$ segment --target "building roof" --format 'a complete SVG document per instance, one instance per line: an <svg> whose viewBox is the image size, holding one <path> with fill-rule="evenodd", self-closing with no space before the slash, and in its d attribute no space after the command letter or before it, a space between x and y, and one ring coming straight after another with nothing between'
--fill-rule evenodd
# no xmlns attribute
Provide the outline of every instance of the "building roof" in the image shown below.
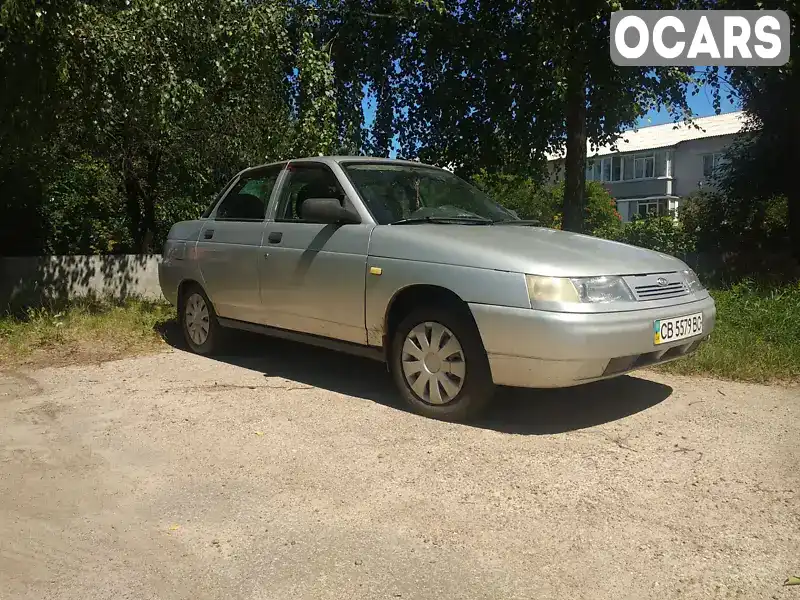
<svg viewBox="0 0 800 600"><path fill-rule="evenodd" d="M660 148L671 147L685 141L729 135L741 132L745 125L744 111L737 111L728 113L706 117L695 118L692 125L687 125L683 122L644 127L623 132L616 142L616 150L608 145L593 150L591 145L587 143L587 156L590 157ZM564 150L560 152L546 155L548 160L563 158Z"/></svg>

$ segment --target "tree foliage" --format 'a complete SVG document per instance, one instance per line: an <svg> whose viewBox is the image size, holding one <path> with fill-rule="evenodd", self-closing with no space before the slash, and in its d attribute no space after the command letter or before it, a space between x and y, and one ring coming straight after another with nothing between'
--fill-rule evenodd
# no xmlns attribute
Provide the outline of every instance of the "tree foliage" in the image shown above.
<svg viewBox="0 0 800 600"><path fill-rule="evenodd" d="M69 197L68 187L82 182L88 163L104 182L111 178L121 194L128 232L120 249L148 251L157 246L169 223L160 222L164 202L200 207L239 168L293 155L329 152L337 145L336 99L328 50L316 40L314 21L280 2L228 0L45 0L35 3L24 0L6 0L0 9L0 73L5 89L19 89L20 93L3 95L0 123L0 189L21 221L42 224L40 234L60 228L57 200ZM3 240L19 253L43 248L44 243L10 231ZM78 244L83 252L94 248L90 241Z"/></svg>
<svg viewBox="0 0 800 600"><path fill-rule="evenodd" d="M776 197L786 198L788 214L788 230L793 258L800 263L800 191L794 175L800 160L800 113L797 109L800 92L800 4L781 0L767 0L758 3L760 8L786 10L790 18L791 28L790 59L786 65L779 67L732 67L727 69L711 68L706 73L707 81L715 92L715 102L719 108L721 97L735 98L740 101L748 117L747 135L730 150L728 167L722 172L721 182L726 197L736 201L736 206L727 206L728 217L746 228L746 221L756 215L763 215ZM750 9L752 2L743 0L724 0L721 7L732 9Z"/></svg>
<svg viewBox="0 0 800 600"><path fill-rule="evenodd" d="M564 183L541 185L529 177L509 174L489 174L484 170L472 177L473 182L497 202L506 207L513 210L523 219L537 221L543 226L561 229L563 221L562 211L565 189ZM598 182L587 182L585 192L587 200L583 215L587 232L605 237L614 237L622 228L621 216L617 210L616 202L605 187Z"/></svg>
<svg viewBox="0 0 800 600"><path fill-rule="evenodd" d="M622 8L694 8L712 4L694 0L495 0L20 0L5 0L0 3L0 79L7 93L0 95L0 200L5 210L0 236L3 254L155 251L173 221L198 215L226 180L241 167L295 156L334 153L398 154L453 168L462 176L472 177L521 215L547 225L617 237L672 236L664 220L622 228L612 200L600 184L584 182L586 145L608 144L649 110L666 106L677 120L690 114L685 96L697 83L693 69L615 67L608 58L610 12ZM723 94L735 88L752 120L752 134L733 152L723 197L714 204L690 203L685 219L702 214L706 228L739 242L740 254L787 246L800 258L800 196L791 174L800 160L800 112L794 109L799 92L797 6L770 0L760 6L789 10L793 25L793 59L782 68L708 70L703 77ZM541 186L546 155L566 150L566 179L560 186ZM374 121L367 127L362 102L365 93L376 102ZM748 0L719 0L717 8L751 8Z"/></svg>
<svg viewBox="0 0 800 600"><path fill-rule="evenodd" d="M425 4L401 4L405 10L387 15L394 3L377 0L346 1L347 11L360 19L336 20L338 36L348 42L334 44L334 66L340 86L371 88L377 103L372 139L376 153L387 154L395 138L402 155L452 167L468 177L483 169L493 173L529 174L536 171L549 153L566 149L565 228L578 230L583 228L586 140L596 145L612 142L622 129L653 108L667 106L678 118L689 113L685 92L693 86L692 69L658 68L618 68L609 61L609 24L611 11L621 8L662 8L694 6L694 2L678 0L667 5L660 1L572 0L521 2L517 0L443 0L436 10ZM357 56L350 51L350 44L356 40Z"/></svg>
<svg viewBox="0 0 800 600"><path fill-rule="evenodd" d="M670 216L653 216L644 218L637 218L621 227L614 230L603 229L597 231L599 236L628 244L653 250L686 259L689 253L694 251L695 247L694 236L686 230L682 223L676 221Z"/></svg>

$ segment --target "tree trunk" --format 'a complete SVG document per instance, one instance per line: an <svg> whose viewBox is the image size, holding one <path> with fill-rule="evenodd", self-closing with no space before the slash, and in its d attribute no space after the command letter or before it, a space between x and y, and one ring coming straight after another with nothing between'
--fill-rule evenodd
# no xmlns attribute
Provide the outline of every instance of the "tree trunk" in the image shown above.
<svg viewBox="0 0 800 600"><path fill-rule="evenodd" d="M133 160L129 158L125 158L124 169L124 182L129 230L133 244L133 250L146 255L151 251L156 229L155 198L157 181L160 164L160 152L155 152L147 156L147 169L144 184L140 178Z"/></svg>
<svg viewBox="0 0 800 600"><path fill-rule="evenodd" d="M149 154L147 163L148 167L146 184L142 198L143 202L142 237L140 251L143 255L151 252L152 246L156 231L156 223L155 206L156 190L160 165L160 151L157 150Z"/></svg>
<svg viewBox="0 0 800 600"><path fill-rule="evenodd" d="M566 123L567 134L566 143L564 200L562 229L579 233L583 232L585 207L585 186L587 145L586 124L586 86L585 75L582 68L576 68L570 75L567 82Z"/></svg>
<svg viewBox="0 0 800 600"><path fill-rule="evenodd" d="M141 187L138 180L132 160L129 157L124 160L124 180L125 202L128 224L128 229L131 237L132 245L132 250L137 251L141 248L143 241L143 232L141 231L142 215L140 197L141 199Z"/></svg>

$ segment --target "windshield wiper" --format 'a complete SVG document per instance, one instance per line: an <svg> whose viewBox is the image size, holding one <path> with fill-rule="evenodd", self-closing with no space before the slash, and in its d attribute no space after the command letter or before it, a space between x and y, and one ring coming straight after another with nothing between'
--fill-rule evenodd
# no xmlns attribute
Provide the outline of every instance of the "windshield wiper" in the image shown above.
<svg viewBox="0 0 800 600"><path fill-rule="evenodd" d="M494 224L490 219L470 217L443 217L425 216L423 217L412 217L392 222L391 225L397 225L423 223L450 224L488 225Z"/></svg>
<svg viewBox="0 0 800 600"><path fill-rule="evenodd" d="M514 225L537 226L541 226L541 222L537 220L508 219L498 221L494 221L494 224L505 225Z"/></svg>

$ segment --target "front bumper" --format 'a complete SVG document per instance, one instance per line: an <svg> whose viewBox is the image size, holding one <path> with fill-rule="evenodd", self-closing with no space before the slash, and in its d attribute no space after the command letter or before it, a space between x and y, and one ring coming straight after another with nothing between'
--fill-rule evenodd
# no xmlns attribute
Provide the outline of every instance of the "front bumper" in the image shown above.
<svg viewBox="0 0 800 600"><path fill-rule="evenodd" d="M498 385L525 387L565 387L614 376L642 367L672 360L693 352L710 334L715 325L716 309L711 296L701 300L660 308L608 313L566 313L475 304L469 304L488 355L494 382ZM653 321L692 314L703 313L703 333L698 336L656 346L653 339Z"/></svg>

